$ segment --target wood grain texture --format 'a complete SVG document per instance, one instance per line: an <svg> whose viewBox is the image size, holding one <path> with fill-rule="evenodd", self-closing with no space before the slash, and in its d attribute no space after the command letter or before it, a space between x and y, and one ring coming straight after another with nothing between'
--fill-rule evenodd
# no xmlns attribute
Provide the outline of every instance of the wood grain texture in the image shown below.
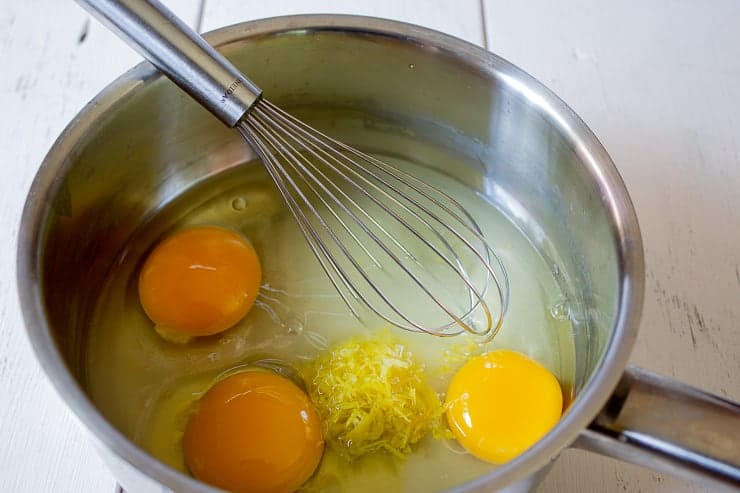
<svg viewBox="0 0 740 493"><path fill-rule="evenodd" d="M484 0L490 49L530 72L556 92L590 125L612 156L623 177L634 202L644 238L647 274L646 298L641 329L631 362L738 401L740 397L740 206L740 45L737 28L740 4L733 0L715 1L707 3L669 0L608 2L528 0L520 2ZM591 491L695 492L708 490L692 484L581 451L566 451L542 486L542 491L564 492Z"/></svg>
<svg viewBox="0 0 740 493"><path fill-rule="evenodd" d="M0 128L0 225L3 234L0 243L0 381L0 492L112 492L115 482L91 444L41 372L24 334L15 282L15 250L18 225L26 193L41 161L56 137L83 105L118 75L140 61L140 57L87 15L78 5L70 1L46 0L0 3L0 106L2 117ZM178 0L168 2L180 15L194 23L198 15L199 0Z"/></svg>
<svg viewBox="0 0 740 493"><path fill-rule="evenodd" d="M644 235L648 275L645 314L632 362L740 401L740 247L740 143L740 36L736 28L740 5L736 0L716 0L706 4L684 0L623 1L549 0L481 0L448 1L444 0L277 0L259 3L242 0L163 0L182 17L203 30L263 17L300 13L350 13L392 18L437 29L489 48L534 74L573 107L588 123L610 151L633 197ZM55 138L78 110L110 81L141 58L93 20L72 1L28 0L0 3L0 102L4 118L0 124L0 226L4 232L0 248L0 401L0 490L14 492L112 492L114 481L88 441L43 376L24 336L15 285L15 240L24 197L38 166ZM552 492L596 491L703 492L701 487L580 451L565 451L539 491Z"/></svg>

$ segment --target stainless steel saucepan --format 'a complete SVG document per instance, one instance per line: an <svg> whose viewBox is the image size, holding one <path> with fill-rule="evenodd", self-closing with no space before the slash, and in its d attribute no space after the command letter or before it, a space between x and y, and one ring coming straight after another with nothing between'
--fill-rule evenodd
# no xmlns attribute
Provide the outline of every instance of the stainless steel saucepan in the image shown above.
<svg viewBox="0 0 740 493"><path fill-rule="evenodd" d="M406 24L364 17L319 15L276 18L240 24L210 33L206 38L259 84L274 102L339 129L350 121L365 127L369 139L383 144L386 155L413 153L414 141L431 142L482 167L478 171L461 166L444 170L476 188L511 217L546 259L558 252L557 275L570 302L575 341L576 373L573 401L555 429L519 458L459 487L459 491L528 490L536 484L562 449L572 446L583 447L661 470L727 487L740 487L740 409L738 405L637 368L625 368L639 323L645 279L640 231L629 196L607 152L579 117L544 86L508 62L480 48L440 33ZM158 462L115 429L96 409L83 388L81 359L89 314L109 265L134 231L158 210L198 182L252 158L241 138L212 118L147 63L142 63L112 83L69 124L48 154L31 188L23 215L18 244L18 283L27 331L38 358L60 395L93 437L123 486L131 492L174 490L180 492L216 491Z"/></svg>

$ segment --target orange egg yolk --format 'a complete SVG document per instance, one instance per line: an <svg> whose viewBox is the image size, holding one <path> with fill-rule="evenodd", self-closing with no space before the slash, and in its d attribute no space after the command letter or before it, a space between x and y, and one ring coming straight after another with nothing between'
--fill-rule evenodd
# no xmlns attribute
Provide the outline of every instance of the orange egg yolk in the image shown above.
<svg viewBox="0 0 740 493"><path fill-rule="evenodd" d="M562 392L558 381L544 366L522 354L511 350L496 350L471 359L453 377L446 396L446 416L449 425L460 444L473 455L483 460L496 464L502 464L518 456L546 434L559 420L562 410Z"/></svg>
<svg viewBox="0 0 740 493"><path fill-rule="evenodd" d="M212 485L234 492L263 493L289 493L294 491L310 477L320 462L324 446L319 418L308 396L291 380L268 371L253 370L235 374L217 383L201 398L197 409L188 422L183 442L186 464L192 474L197 478Z"/></svg>
<svg viewBox="0 0 740 493"><path fill-rule="evenodd" d="M186 336L205 336L220 332L234 325L245 316L255 301L261 281L261 269L259 260L254 249L246 239L237 233L228 229L208 226L186 229L167 238L157 246L148 257L140 273L138 287L140 300L145 313L165 332L172 332Z"/></svg>

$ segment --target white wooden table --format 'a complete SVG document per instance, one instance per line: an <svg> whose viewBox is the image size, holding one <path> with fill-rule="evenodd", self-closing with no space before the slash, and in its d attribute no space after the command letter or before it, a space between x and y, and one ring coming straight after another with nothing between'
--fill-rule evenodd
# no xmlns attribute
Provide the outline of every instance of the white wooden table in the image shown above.
<svg viewBox="0 0 740 493"><path fill-rule="evenodd" d="M740 3L736 0L624 0L617 2L610 0L456 0L164 0L175 11L201 31L241 21L280 14L318 12L365 14L402 20L445 31L492 50L532 73L567 101L597 133L616 162L634 199L644 236L647 267L647 297L641 332L631 361L735 400L740 400L740 142ZM56 136L86 101L140 58L68 0L1 1L0 11L0 223L0 490L11 492L112 492L115 481L41 373L24 334L15 287L15 243L24 197L39 164ZM651 471L582 452L565 451L540 489L554 492L593 491L693 492L705 489Z"/></svg>

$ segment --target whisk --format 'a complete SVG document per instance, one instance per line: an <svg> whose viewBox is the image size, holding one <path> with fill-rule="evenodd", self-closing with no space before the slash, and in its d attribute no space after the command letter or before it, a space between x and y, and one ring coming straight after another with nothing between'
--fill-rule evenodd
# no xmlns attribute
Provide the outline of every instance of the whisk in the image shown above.
<svg viewBox="0 0 740 493"><path fill-rule="evenodd" d="M275 184L319 264L346 305L361 320L373 314L401 329L447 337L467 332L491 339L499 331L508 305L509 283L505 268L469 212L449 194L432 185L435 173L420 167L391 162L360 151L322 133L264 99L260 89L157 0L77 0L230 128L235 126L255 152Z"/></svg>

